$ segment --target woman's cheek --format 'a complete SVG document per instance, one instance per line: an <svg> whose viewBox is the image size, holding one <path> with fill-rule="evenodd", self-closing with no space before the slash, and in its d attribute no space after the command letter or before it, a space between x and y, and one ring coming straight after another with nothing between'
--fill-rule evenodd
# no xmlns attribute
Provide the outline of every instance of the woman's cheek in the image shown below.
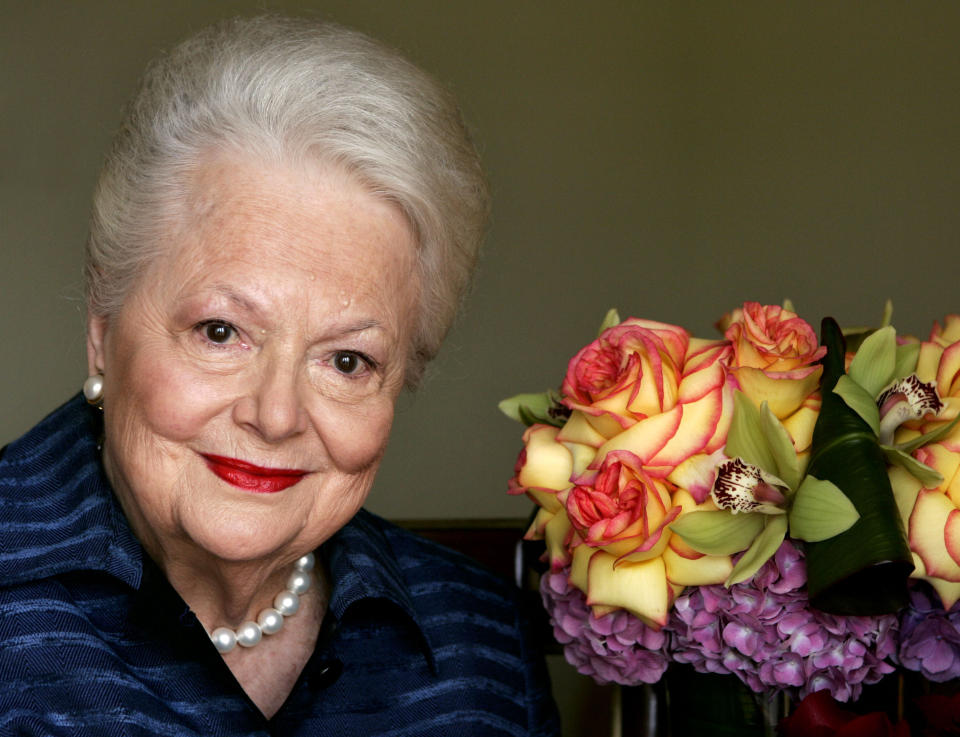
<svg viewBox="0 0 960 737"><path fill-rule="evenodd" d="M326 402L314 412L313 421L326 454L338 470L347 473L357 473L376 468L386 449L394 413L394 403L392 398L383 398L376 401L350 407L338 406L334 403Z"/></svg>
<svg viewBox="0 0 960 737"><path fill-rule="evenodd" d="M232 401L235 396L232 377L204 376L184 368L173 361L161 362L156 367L145 371L143 379L137 383L137 399L143 408L145 424L157 434L170 441L184 441L197 437L207 422Z"/></svg>

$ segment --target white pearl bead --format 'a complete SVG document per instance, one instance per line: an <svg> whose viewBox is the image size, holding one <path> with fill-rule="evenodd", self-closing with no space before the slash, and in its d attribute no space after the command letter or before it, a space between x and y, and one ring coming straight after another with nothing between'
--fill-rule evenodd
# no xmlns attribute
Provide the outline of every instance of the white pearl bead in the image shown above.
<svg viewBox="0 0 960 737"><path fill-rule="evenodd" d="M262 633L258 624L252 621L248 621L241 625L236 634L237 644L244 647L251 647L259 643L262 637Z"/></svg>
<svg viewBox="0 0 960 737"><path fill-rule="evenodd" d="M87 378L83 385L83 394L88 403L95 404L101 400L103 395L104 377L98 373Z"/></svg>
<svg viewBox="0 0 960 737"><path fill-rule="evenodd" d="M233 630L225 627L220 627L211 632L211 639L219 653L227 653L234 649L237 643L237 637Z"/></svg>
<svg viewBox="0 0 960 737"><path fill-rule="evenodd" d="M290 616L296 613L299 607L299 598L297 594L291 591L283 591L278 594L274 601L274 606L283 616Z"/></svg>
<svg viewBox="0 0 960 737"><path fill-rule="evenodd" d="M294 564L295 570L305 572L313 570L315 563L315 558L314 553L310 552L298 559Z"/></svg>
<svg viewBox="0 0 960 737"><path fill-rule="evenodd" d="M296 561L294 571L287 581L287 589L279 593L274 600L274 607L267 607L259 613L256 622L250 621L243 623L237 631L224 627L217 628L211 634L211 639L220 654L230 652L238 645L249 648L259 643L264 635L271 635L280 631L284 623L284 617L293 615L298 611L300 604L299 595L309 590L312 584L312 570L315 564L315 557L313 553L308 553Z"/></svg>
<svg viewBox="0 0 960 737"><path fill-rule="evenodd" d="M265 608L259 613L257 622L264 634L269 635L277 633L283 626L283 616L276 608Z"/></svg>
<svg viewBox="0 0 960 737"><path fill-rule="evenodd" d="M312 575L308 572L295 571L289 576L287 583L287 590L299 595L303 594L310 588L312 580Z"/></svg>

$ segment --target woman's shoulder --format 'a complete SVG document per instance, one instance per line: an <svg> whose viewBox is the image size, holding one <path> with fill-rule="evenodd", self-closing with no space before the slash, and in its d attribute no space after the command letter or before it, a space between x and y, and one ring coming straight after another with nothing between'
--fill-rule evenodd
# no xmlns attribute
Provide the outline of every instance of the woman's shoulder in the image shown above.
<svg viewBox="0 0 960 737"><path fill-rule="evenodd" d="M414 619L435 654L440 653L440 660L447 659L465 674L475 667L484 670L491 659L515 672L528 671L528 676L542 667L542 638L538 630L543 623L543 610L536 592L520 590L515 583L464 554L368 513L364 513L364 523L376 527L387 542L396 566L392 574L402 579L402 588ZM539 673L532 680L540 680Z"/></svg>
<svg viewBox="0 0 960 737"><path fill-rule="evenodd" d="M124 581L133 581L139 576L140 548L118 510L103 474L97 447L95 417L80 397L75 397L49 415L24 435L7 446L0 463L0 563L0 586L8 586L77 571L107 572Z"/></svg>
<svg viewBox="0 0 960 737"><path fill-rule="evenodd" d="M457 721L469 714L474 722L480 714L510 726L511 733L530 735L558 735L557 719L544 664L537 612L541 612L535 592L521 590L511 581L471 557L363 510L348 526L352 534L361 529L368 540L374 540L384 557L376 559L365 551L362 556L381 569L379 583L392 578L401 585L391 596L408 612L428 656L435 679L420 685L435 695L437 712L443 715L446 733L475 734L476 724ZM491 728L489 734L503 733Z"/></svg>
<svg viewBox="0 0 960 737"><path fill-rule="evenodd" d="M95 417L78 395L57 408L24 434L4 447L0 463L0 521L10 514L31 514L46 506L67 507L72 496L81 501L84 495L73 493L82 489L88 476L99 471Z"/></svg>
<svg viewBox="0 0 960 737"><path fill-rule="evenodd" d="M441 645L474 651L479 648L497 649L519 666L521 660L538 657L537 638L532 630L539 608L534 592L521 590L514 583L466 555L362 510L344 531L351 537L339 539L341 555L350 559L351 567L340 560L333 571L335 590L343 584L344 572L348 570L363 584L346 583L343 588L366 588L361 596L354 595L353 600L383 597L406 612L434 647Z"/></svg>

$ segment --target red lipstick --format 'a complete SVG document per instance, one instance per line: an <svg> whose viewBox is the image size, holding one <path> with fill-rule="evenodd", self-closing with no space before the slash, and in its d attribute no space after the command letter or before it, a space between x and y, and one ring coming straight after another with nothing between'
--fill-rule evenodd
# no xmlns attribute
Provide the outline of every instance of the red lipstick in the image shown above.
<svg viewBox="0 0 960 737"><path fill-rule="evenodd" d="M245 490L261 493L275 493L291 487L300 481L308 472L303 470L291 469L264 468L236 459L209 454L201 454L211 471L221 479L232 485Z"/></svg>

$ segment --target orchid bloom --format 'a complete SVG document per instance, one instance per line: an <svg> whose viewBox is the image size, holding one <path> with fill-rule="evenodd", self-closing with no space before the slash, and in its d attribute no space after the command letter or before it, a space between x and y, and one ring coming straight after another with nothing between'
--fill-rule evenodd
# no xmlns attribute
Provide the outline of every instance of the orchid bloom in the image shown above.
<svg viewBox="0 0 960 737"><path fill-rule="evenodd" d="M739 512L758 512L766 514L784 514L789 488L784 481L756 466L737 457L721 463L717 470L717 477L711 493L713 499L719 508L729 510L735 514Z"/></svg>
<svg viewBox="0 0 960 737"><path fill-rule="evenodd" d="M915 373L894 382L882 391L876 400L880 415L879 435L880 443L891 446L896 429L906 421L918 419L929 413L935 416L943 409L944 405L933 383L922 382Z"/></svg>

